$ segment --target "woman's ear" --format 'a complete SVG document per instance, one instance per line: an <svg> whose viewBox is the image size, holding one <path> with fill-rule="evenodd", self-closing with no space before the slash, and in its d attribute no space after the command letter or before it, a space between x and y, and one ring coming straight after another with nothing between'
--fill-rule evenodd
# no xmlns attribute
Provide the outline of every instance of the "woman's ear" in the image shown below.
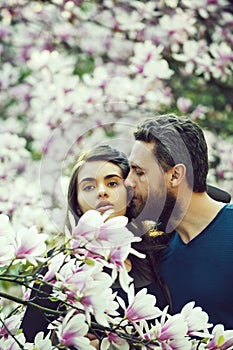
<svg viewBox="0 0 233 350"><path fill-rule="evenodd" d="M185 177L186 175L186 166L184 164L180 163L181 164L177 164L171 169L170 176L170 183L172 187L176 187L176 186L180 185L180 184Z"/></svg>

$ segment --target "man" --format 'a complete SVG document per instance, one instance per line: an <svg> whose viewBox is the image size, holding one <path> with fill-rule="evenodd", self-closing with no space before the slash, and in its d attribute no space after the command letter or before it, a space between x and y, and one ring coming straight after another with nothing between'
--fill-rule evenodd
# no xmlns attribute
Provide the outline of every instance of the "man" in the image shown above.
<svg viewBox="0 0 233 350"><path fill-rule="evenodd" d="M155 220L158 224L158 228L171 236L168 246L164 250L160 265L160 274L169 289L174 313L178 313L187 302L195 301L196 305L201 307L209 314L210 320L213 324L221 323L228 329L233 329L233 232L233 205L217 201L208 195L206 179L208 171L207 145L201 128L188 118L171 115L162 115L142 123L136 130L134 135L136 140L130 156L131 169L126 181L127 186L131 187L134 193L130 210L133 217L137 217L141 220ZM158 302L160 307L164 306L164 302L160 296Z"/></svg>

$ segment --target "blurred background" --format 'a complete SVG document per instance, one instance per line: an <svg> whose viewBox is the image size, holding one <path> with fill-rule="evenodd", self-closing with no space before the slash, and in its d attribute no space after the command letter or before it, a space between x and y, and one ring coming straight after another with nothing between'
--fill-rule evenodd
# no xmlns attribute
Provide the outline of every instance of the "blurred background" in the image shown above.
<svg viewBox="0 0 233 350"><path fill-rule="evenodd" d="M20 0L0 0L0 56L0 212L9 215L15 227L36 225L41 232L54 233L61 229L65 210L65 191L71 167L82 149L100 143L109 143L129 154L132 141L132 131L140 120L158 114L170 112L188 116L204 128L209 148L210 168L208 182L228 191L233 195L233 89L232 73L233 69L233 15L230 0L183 0L127 1L107 0L103 1L55 0L48 1Z"/></svg>

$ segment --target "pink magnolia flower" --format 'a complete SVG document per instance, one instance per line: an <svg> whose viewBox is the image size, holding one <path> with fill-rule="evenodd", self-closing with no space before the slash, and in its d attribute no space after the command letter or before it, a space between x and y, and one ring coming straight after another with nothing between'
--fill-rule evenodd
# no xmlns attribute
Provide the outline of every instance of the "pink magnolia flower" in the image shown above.
<svg viewBox="0 0 233 350"><path fill-rule="evenodd" d="M79 221L77 226L74 229L72 233L70 244L71 249L72 249L85 246L88 242L91 242L98 237L100 227L103 222L103 219L98 211L90 210L83 215L82 216Z"/></svg>
<svg viewBox="0 0 233 350"><path fill-rule="evenodd" d="M200 119L204 119L206 115L206 114L208 111L208 107L207 107L203 105L199 104L193 111L190 115L190 118L193 120Z"/></svg>
<svg viewBox="0 0 233 350"><path fill-rule="evenodd" d="M87 289L84 294L80 301L77 305L79 308L80 303L85 311L86 318L89 323L90 321L90 314L94 315L97 322L105 327L109 327L108 319L108 315L112 315L114 316L118 314L116 310L119 306L114 300L115 295L112 292L111 288L106 288L103 283L94 282L91 288ZM98 298L96 297L98 294Z"/></svg>
<svg viewBox="0 0 233 350"><path fill-rule="evenodd" d="M14 236L14 232L13 228L11 224L8 216L4 214L0 214L0 237L7 237L12 240L13 236Z"/></svg>
<svg viewBox="0 0 233 350"><path fill-rule="evenodd" d="M1 241L0 252L0 266L4 266L9 263L14 257L14 250L13 245L15 233L13 228L7 215L1 214L0 217L0 237Z"/></svg>
<svg viewBox="0 0 233 350"><path fill-rule="evenodd" d="M14 257L14 250L12 244L11 245L7 237L1 237L0 255L0 266L4 266L10 263L10 262Z"/></svg>
<svg viewBox="0 0 233 350"><path fill-rule="evenodd" d="M61 267L64 262L65 262L66 256L64 255L65 254L61 252L55 255L49 260L48 259L47 267L48 265L48 270L44 276L44 278L43 278L45 281L49 281L54 278L55 275Z"/></svg>
<svg viewBox="0 0 233 350"><path fill-rule="evenodd" d="M196 302L189 302L182 308L181 313L183 315L188 326L188 334L191 335L197 335L197 332L202 331L202 332L206 332L205 334L202 333L203 336L208 336L209 334L210 333L207 334L207 329L211 327L213 325L208 323L209 317L207 313L203 311L201 307L194 307L195 303Z"/></svg>
<svg viewBox="0 0 233 350"><path fill-rule="evenodd" d="M208 343L207 345L207 349L212 350L221 350L232 349L233 347L233 330L224 330L224 326L221 324L217 324L213 329L212 333L213 337Z"/></svg>
<svg viewBox="0 0 233 350"><path fill-rule="evenodd" d="M186 324L184 315L180 314L176 314L172 316L168 315L167 313L168 307L165 307L165 308L162 314L161 320L160 324L156 319L156 329L157 327L156 335L157 339L161 341L166 341L172 339L179 339L183 338L187 335L188 329L187 322Z"/></svg>
<svg viewBox="0 0 233 350"><path fill-rule="evenodd" d="M192 104L192 101L189 99L183 97L179 97L177 100L177 106L182 113L187 113Z"/></svg>
<svg viewBox="0 0 233 350"><path fill-rule="evenodd" d="M29 261L32 265L37 265L37 261L35 260L40 260L41 258L44 254L46 250L46 246L45 242L47 238L47 235L45 234L38 233L38 232L35 226L28 228L23 228L18 231L15 236L14 247L15 251L14 253L16 258L21 260L25 260Z"/></svg>
<svg viewBox="0 0 233 350"><path fill-rule="evenodd" d="M7 338L4 337L0 338L0 349L3 350L15 350L26 349L28 348L24 347L25 343L25 338L23 334L24 333L19 333L21 334L15 335L15 338L11 337ZM43 349L46 350L52 350L50 349ZM20 349L19 345L20 343L21 347Z"/></svg>
<svg viewBox="0 0 233 350"><path fill-rule="evenodd" d="M56 278L57 280L55 284L58 288L63 288L66 293L69 299L80 297L82 296L88 282L93 281L92 274L97 271L98 266L90 266L85 264L81 265L81 261L77 261L74 259L72 259L66 263L61 267L60 271L56 273Z"/></svg>
<svg viewBox="0 0 233 350"><path fill-rule="evenodd" d="M85 316L82 314L75 314L74 316L74 310L68 312L64 319L63 319L61 324L58 327L58 329L56 333L58 338L59 343L63 346L68 347L72 346L76 347L80 350L94 350L94 347L91 346L88 338L84 337L87 334L88 330L88 326L86 322L85 321Z"/></svg>
<svg viewBox="0 0 233 350"><path fill-rule="evenodd" d="M101 344L101 350L106 350L110 349L119 350L128 350L130 349L129 345L127 341L121 338L117 335L113 333L110 332L106 338L104 338Z"/></svg>
<svg viewBox="0 0 233 350"><path fill-rule="evenodd" d="M57 289L62 290L63 294L62 298L64 298L77 307L85 311L87 321L90 322L90 315L94 315L97 321L103 325L108 326L106 311L107 312L114 315L115 311L118 306L114 299L112 291L110 287L112 285L113 281L110 275L102 271L104 266L97 261L90 265L84 264L74 259L72 259L64 265L56 275L57 280L54 283L54 295L57 295ZM99 298L95 298L97 294Z"/></svg>
<svg viewBox="0 0 233 350"><path fill-rule="evenodd" d="M116 249L111 251L109 258L111 264L112 265L108 266L112 268L112 277L114 281L117 277L118 272L119 274L119 282L123 290L127 292L130 284L133 280L133 278L129 276L129 275L126 268L125 263L124 263L129 253L128 248L124 247L120 248L116 248Z"/></svg>
<svg viewBox="0 0 233 350"><path fill-rule="evenodd" d="M14 335L18 334L17 333L20 325L21 315L15 314L17 315L13 315L8 318L4 320L4 324L0 329L0 338L1 336L8 337L9 335L9 333ZM0 317L3 318L5 317Z"/></svg>
<svg viewBox="0 0 233 350"><path fill-rule="evenodd" d="M103 214L95 210L88 210L81 218L76 228L75 227L71 236L70 245L71 249L74 249L74 254L85 254L86 257L99 259L103 264L106 260L107 266L113 269L112 277L115 281L118 273L121 286L126 291L128 290L128 286L132 279L128 274L125 267L124 262L130 252L140 257L144 257L144 255L139 253L131 248L131 243L142 240L140 237L136 237L125 227L128 221L127 217L121 216L107 219L110 214L110 211ZM82 251L85 246L86 252Z"/></svg>
<svg viewBox="0 0 233 350"><path fill-rule="evenodd" d="M71 248L77 246L85 246L91 250L96 242L97 247L98 249L98 243L103 242L108 242L110 248L113 244L115 248L116 247L124 246L133 242L141 241L141 237L134 237L133 233L128 230L125 226L127 225L128 221L127 217L121 216L115 217L107 220L108 216L112 213L109 211L103 214L95 210L89 210L81 217L78 224L75 228L71 240Z"/></svg>
<svg viewBox="0 0 233 350"><path fill-rule="evenodd" d="M132 322L134 322L139 321L143 319L147 320L150 319L154 319L161 315L162 311L158 309L160 308L154 306L156 302L156 300L155 296L148 294L147 295L147 290L148 289L144 288L141 290L135 295L134 294L134 287L132 284L129 289L128 296L128 300L129 304L127 308L126 307L124 301L119 297L117 297L118 302L125 311L125 318Z"/></svg>
<svg viewBox="0 0 233 350"><path fill-rule="evenodd" d="M34 342L33 344L26 343L24 347L25 350L52 350L53 346L52 347L52 343L50 339L50 333L46 334L48 335L44 337L44 333L43 332L39 332L35 337Z"/></svg>
<svg viewBox="0 0 233 350"><path fill-rule="evenodd" d="M178 338L169 340L167 343L162 343L161 345L163 350L191 350L192 348L192 343L191 339L189 339L184 337L182 338Z"/></svg>

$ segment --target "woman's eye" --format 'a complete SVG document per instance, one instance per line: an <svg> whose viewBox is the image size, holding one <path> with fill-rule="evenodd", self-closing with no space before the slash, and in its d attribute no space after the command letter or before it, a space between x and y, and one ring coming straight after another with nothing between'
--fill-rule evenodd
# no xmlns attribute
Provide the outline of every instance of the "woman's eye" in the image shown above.
<svg viewBox="0 0 233 350"><path fill-rule="evenodd" d="M111 187L116 187L118 184L118 182L114 181L112 181L108 183L108 186Z"/></svg>
<svg viewBox="0 0 233 350"><path fill-rule="evenodd" d="M93 188L94 190L94 185L88 185L84 187L83 190L83 191L87 191L87 192L92 190Z"/></svg>

